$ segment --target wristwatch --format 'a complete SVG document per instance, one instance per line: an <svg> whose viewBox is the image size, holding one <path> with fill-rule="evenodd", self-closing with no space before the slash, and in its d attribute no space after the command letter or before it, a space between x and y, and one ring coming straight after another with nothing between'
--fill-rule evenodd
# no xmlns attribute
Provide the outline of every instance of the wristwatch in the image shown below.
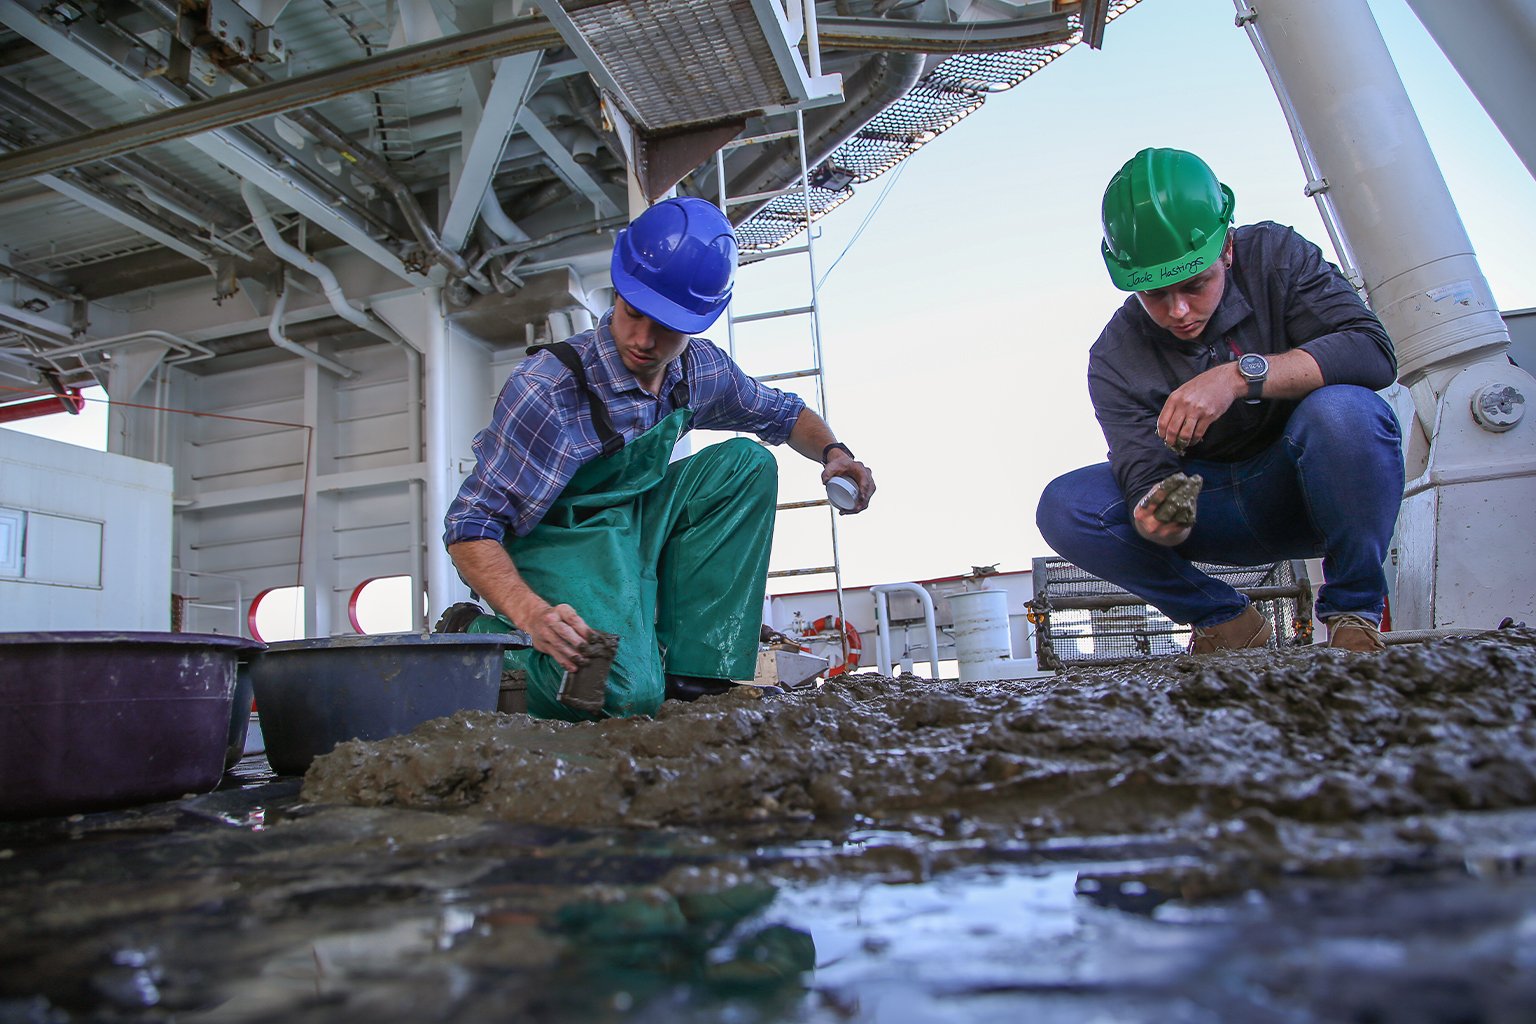
<svg viewBox="0 0 1536 1024"><path fill-rule="evenodd" d="M1237 364L1238 372L1248 384L1248 395L1245 401L1249 404L1258 404L1264 384L1267 379L1269 366L1267 359L1262 354L1248 353L1241 356Z"/></svg>
<svg viewBox="0 0 1536 1024"><path fill-rule="evenodd" d="M822 455L822 464L826 464L833 449L840 449L852 459L856 459L853 453L845 444L835 441L825 446Z"/></svg>

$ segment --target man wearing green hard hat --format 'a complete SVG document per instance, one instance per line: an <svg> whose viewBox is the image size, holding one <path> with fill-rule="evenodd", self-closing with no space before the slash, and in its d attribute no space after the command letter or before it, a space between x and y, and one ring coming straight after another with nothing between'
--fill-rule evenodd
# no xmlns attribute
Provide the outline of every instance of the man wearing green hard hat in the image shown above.
<svg viewBox="0 0 1536 1024"><path fill-rule="evenodd" d="M1316 604L1332 648L1378 652L1386 585L1384 564L1404 488L1400 428L1390 407L1377 393L1396 377L1396 355L1382 324L1317 247L1289 228L1269 221L1233 227L1235 195L1197 155L1176 149L1143 149L1116 172L1103 195L1101 253L1113 284L1130 295L1104 328L1089 354L1089 394L1109 448L1107 461L1052 480L1041 496L1036 520L1047 543L1072 563L1142 598L1176 622L1191 624L1193 653L1266 646L1274 628L1244 595L1193 564L1256 565L1283 559L1322 557L1325 581Z"/></svg>

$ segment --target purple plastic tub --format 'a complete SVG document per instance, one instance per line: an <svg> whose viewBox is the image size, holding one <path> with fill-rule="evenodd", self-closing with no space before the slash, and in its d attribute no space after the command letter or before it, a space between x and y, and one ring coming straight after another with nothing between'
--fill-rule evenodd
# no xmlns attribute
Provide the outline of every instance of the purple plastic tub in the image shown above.
<svg viewBox="0 0 1536 1024"><path fill-rule="evenodd" d="M262 647L258 642L223 635L143 632L0 632L0 817L34 817L103 809L212 791L224 771L239 656Z"/></svg>

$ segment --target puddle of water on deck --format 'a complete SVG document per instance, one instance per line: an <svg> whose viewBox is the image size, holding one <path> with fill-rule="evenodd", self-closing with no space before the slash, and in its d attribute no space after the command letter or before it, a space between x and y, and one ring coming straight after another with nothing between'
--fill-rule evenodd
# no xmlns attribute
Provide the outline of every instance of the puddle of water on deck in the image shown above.
<svg viewBox="0 0 1536 1024"><path fill-rule="evenodd" d="M1299 879L1213 901L1184 902L1157 881L1190 860L1182 851L1138 856L1132 844L1059 842L1048 852L870 828L836 835L717 835L701 830L566 830L488 823L443 814L297 805L292 783L282 781L129 812L0 827L0 1022L109 1020L217 1022L424 1021L849 1022L1449 1020L1530 1021L1536 1012L1536 880L1495 855L1468 870ZM250 821L259 806L270 827L254 832Z"/></svg>

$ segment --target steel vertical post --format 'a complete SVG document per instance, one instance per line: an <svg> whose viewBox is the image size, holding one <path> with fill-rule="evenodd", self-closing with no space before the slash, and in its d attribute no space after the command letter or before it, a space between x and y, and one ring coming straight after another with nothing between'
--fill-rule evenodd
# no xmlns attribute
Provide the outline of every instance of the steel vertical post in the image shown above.
<svg viewBox="0 0 1536 1024"><path fill-rule="evenodd" d="M1396 344L1401 380L1414 394L1416 424L1405 424L1408 484L1398 526L1394 627L1415 629L1497 625L1502 616L1536 616L1536 554L1528 540L1536 534L1536 425L1522 415L1528 397L1536 397L1536 381L1506 358L1509 336L1443 177L1366 0L1256 0L1240 7L1238 23L1247 26L1289 117L1313 190L1325 190L1335 207L1347 250L1354 253L1370 301ZM1488 406L1489 397L1504 396L1507 411Z"/></svg>

